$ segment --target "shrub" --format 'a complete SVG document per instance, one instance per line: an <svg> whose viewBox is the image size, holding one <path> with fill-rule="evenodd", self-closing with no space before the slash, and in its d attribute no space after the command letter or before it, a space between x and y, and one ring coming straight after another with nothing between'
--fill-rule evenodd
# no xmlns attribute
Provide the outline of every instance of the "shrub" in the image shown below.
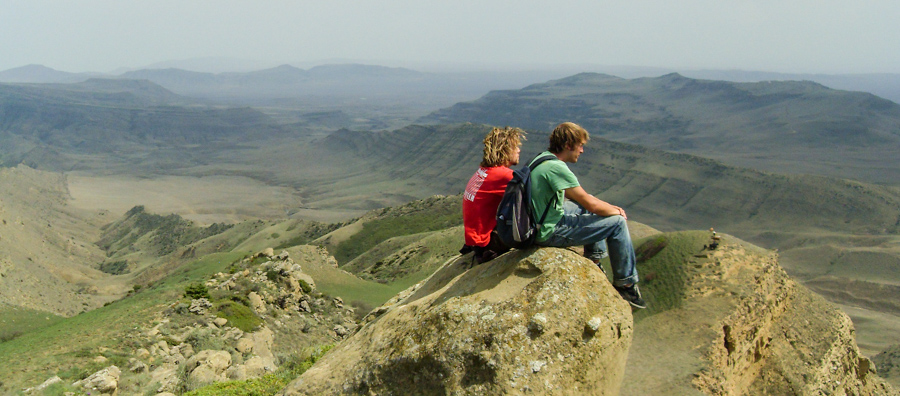
<svg viewBox="0 0 900 396"><path fill-rule="evenodd" d="M196 282L186 286L184 296L192 299L205 298L210 298L209 290L204 284Z"/></svg>
<svg viewBox="0 0 900 396"><path fill-rule="evenodd" d="M311 285L304 280L300 278L298 282L303 292L309 294L313 289Z"/></svg>
<svg viewBox="0 0 900 396"><path fill-rule="evenodd" d="M127 261L123 261L105 262L100 264L99 268L102 272L114 275L119 275L123 274L128 273L128 265Z"/></svg>
<svg viewBox="0 0 900 396"><path fill-rule="evenodd" d="M270 269L266 271L266 275L267 279L275 283L279 283L278 282L282 277L280 271L274 269Z"/></svg>
<svg viewBox="0 0 900 396"><path fill-rule="evenodd" d="M202 328L191 331L185 339L185 343L190 344L195 351L208 350L226 350L227 346L224 339L214 334L213 331L207 328Z"/></svg>
<svg viewBox="0 0 900 396"><path fill-rule="evenodd" d="M10 331L8 331L0 333L0 343L12 340L22 335L23 333L22 331L14 330Z"/></svg>

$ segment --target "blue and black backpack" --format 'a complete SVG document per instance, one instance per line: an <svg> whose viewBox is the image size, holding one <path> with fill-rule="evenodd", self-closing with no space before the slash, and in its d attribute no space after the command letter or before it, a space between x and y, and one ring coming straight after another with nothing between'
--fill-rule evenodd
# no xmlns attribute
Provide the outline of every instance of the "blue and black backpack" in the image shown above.
<svg viewBox="0 0 900 396"><path fill-rule="evenodd" d="M557 195L552 199L544 210L539 221L535 221L534 211L531 205L531 172L546 160L558 159L553 155L546 155L533 160L531 164L514 171L513 176L507 185L496 214L497 223L495 229L500 240L508 247L520 249L531 246L537 236L540 225L545 219L550 207L557 199Z"/></svg>

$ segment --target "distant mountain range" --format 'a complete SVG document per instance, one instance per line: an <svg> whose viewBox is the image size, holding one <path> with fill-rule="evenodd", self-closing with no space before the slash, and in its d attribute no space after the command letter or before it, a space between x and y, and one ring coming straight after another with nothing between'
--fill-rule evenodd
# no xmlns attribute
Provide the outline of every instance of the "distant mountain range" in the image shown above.
<svg viewBox="0 0 900 396"><path fill-rule="evenodd" d="M147 80L107 79L90 79L84 82L71 84L0 84L0 164L13 165L23 162L34 167L57 170L70 170L76 167L74 158L84 154L103 154L102 157L129 156L145 157L147 151L157 148L201 144L207 145L225 140L238 140L283 133L285 129L279 126L266 115L249 107L229 108L216 108L200 104L197 100L179 96Z"/></svg>
<svg viewBox="0 0 900 396"><path fill-rule="evenodd" d="M625 78L655 77L676 72L690 78L739 82L782 81L813 81L835 89L867 92L900 103L900 74L795 74L734 70L677 70L661 68L585 66L579 70L571 66L541 70L521 71L488 70L429 73L403 68L358 64L331 64L316 66L306 70L287 65L247 72L227 72L215 73L191 71L179 68L177 63L160 63L160 66L118 73L72 73L59 71L40 65L31 65L0 71L0 82L25 83L68 83L84 81L92 77L148 79L176 93L202 97L237 97L251 94L259 97L278 98L308 95L382 94L389 95L429 92L434 94L480 96L492 90L521 88L535 83L564 77L582 71L598 72Z"/></svg>
<svg viewBox="0 0 900 396"><path fill-rule="evenodd" d="M885 183L896 183L900 178L900 104L866 93L834 90L813 82L784 81L776 82L742 83L690 79L677 74L628 80L603 74L584 73L516 90L494 91L475 101L461 103L435 112L419 121L438 124L464 122L517 126L532 130L549 131L561 121L572 121L580 124L595 136L671 151L695 154L718 159L736 165L778 172L819 174Z"/></svg>

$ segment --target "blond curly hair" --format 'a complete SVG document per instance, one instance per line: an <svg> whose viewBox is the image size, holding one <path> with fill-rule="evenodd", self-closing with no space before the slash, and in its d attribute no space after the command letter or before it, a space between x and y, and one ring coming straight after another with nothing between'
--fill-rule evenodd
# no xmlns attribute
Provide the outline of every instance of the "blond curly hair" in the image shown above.
<svg viewBox="0 0 900 396"><path fill-rule="evenodd" d="M508 164L515 149L520 146L525 139L525 132L518 128L508 126L504 128L495 127L486 135L483 141L484 145L483 156L481 163L481 167L494 167Z"/></svg>

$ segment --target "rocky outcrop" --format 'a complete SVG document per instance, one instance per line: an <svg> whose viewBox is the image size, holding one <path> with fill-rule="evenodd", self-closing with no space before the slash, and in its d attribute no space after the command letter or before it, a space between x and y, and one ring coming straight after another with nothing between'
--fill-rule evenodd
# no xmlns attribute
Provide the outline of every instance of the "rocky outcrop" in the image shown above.
<svg viewBox="0 0 900 396"><path fill-rule="evenodd" d="M450 260L428 279L402 293L368 316L368 322L355 334L341 343L309 370L283 390L283 395L356 394L518 394L526 393L618 394L633 330L631 311L596 266L573 252L563 249L546 248L534 250L515 251L488 263L466 270L465 259Z"/></svg>
<svg viewBox="0 0 900 396"><path fill-rule="evenodd" d="M121 372L119 368L113 365L97 372L80 381L73 383L73 386L83 389L89 394L113 395L118 391L118 383Z"/></svg>
<svg viewBox="0 0 900 396"><path fill-rule="evenodd" d="M202 284L191 285L192 290L203 290L207 297L193 298L182 296L158 313L149 327L138 329L128 336L130 348L114 351L103 347L91 362L97 364L108 360L102 354L126 358L122 369L111 366L73 385L91 394L143 394L149 391L179 393L191 390L216 382L256 378L278 371L279 356L289 356L305 346L330 344L354 332L357 326L354 308L345 306L342 299L323 295L315 290L315 283L285 251L277 254L270 248L232 264L228 273L216 273ZM312 257L325 261L330 258L324 249L306 245L297 249L305 259ZM221 306L239 304L244 310L241 317L222 314ZM27 391L36 394L62 379L55 377ZM254 318L253 326L241 328L240 319ZM284 339L309 343L299 346Z"/></svg>
<svg viewBox="0 0 900 396"><path fill-rule="evenodd" d="M692 233L666 235L671 251L700 252L679 260L671 259L673 279L661 279L645 282L644 293L651 305L650 315L636 319L634 341L629 358L625 379L634 394L685 394L698 393L716 395L885 395L896 394L875 372L872 364L857 348L852 324L848 316L822 298L791 279L778 264L776 255L726 235L715 250L702 249L701 242L685 243ZM661 306L664 299L676 300L667 311L653 312L654 299Z"/></svg>

